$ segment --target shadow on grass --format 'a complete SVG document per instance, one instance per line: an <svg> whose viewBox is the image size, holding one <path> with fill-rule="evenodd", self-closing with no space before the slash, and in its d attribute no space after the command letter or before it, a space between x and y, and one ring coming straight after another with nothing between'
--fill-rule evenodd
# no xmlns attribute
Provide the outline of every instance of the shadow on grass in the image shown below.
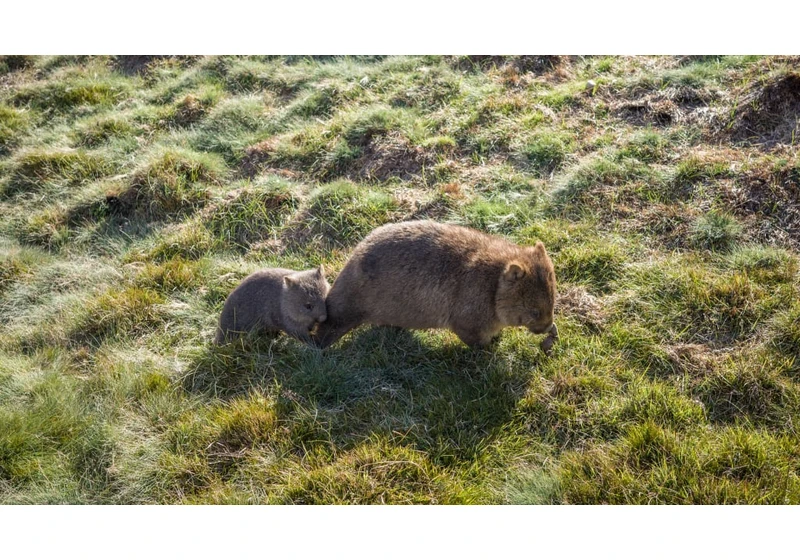
<svg viewBox="0 0 800 560"><path fill-rule="evenodd" d="M183 381L186 391L228 400L252 392L269 394L276 400L276 411L293 434L296 422L313 417L315 439L323 438L328 449L347 449L375 436L386 438L397 444L412 445L443 466L474 460L491 444L497 431L511 420L516 405L527 389L532 371L538 368L539 352L499 352L497 348L472 351L444 330L431 334L394 328L364 328L356 331L337 346L323 352L287 337L249 337L222 347L206 346L193 357Z"/></svg>

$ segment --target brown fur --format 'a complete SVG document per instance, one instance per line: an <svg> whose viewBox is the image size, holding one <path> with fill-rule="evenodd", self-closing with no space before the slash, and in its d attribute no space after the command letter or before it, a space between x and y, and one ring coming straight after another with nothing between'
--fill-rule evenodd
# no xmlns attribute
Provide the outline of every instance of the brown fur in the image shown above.
<svg viewBox="0 0 800 560"><path fill-rule="evenodd" d="M227 298L221 314L215 340L218 345L252 329L261 329L269 331L282 331L306 342L311 342L310 331L315 325L326 320L325 298L329 290L322 265L319 268L300 272L286 269L272 268L258 271L246 277L241 283Z"/></svg>
<svg viewBox="0 0 800 560"><path fill-rule="evenodd" d="M533 247L522 247L472 229L428 221L413 221L382 226L371 233L359 244L336 280L326 300L328 320L320 325L314 339L323 348L335 342L350 330L363 323L418 329L427 328L450 328L469 346L486 346L505 326L525 326L535 333L551 333L542 349L548 351L557 336L553 321L556 284L552 263L541 241Z"/></svg>

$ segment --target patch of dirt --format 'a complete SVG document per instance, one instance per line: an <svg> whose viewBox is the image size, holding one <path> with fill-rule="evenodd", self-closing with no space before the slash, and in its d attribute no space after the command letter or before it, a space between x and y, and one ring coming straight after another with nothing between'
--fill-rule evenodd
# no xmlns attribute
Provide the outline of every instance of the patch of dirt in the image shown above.
<svg viewBox="0 0 800 560"><path fill-rule="evenodd" d="M348 178L354 180L383 181L395 178L403 180L408 180L420 175L425 167L436 165L436 153L413 145L399 132L391 132L387 134L372 137L363 147L359 157L329 172L326 178ZM265 172L275 173L292 178L306 174L304 172L272 167L274 160L273 156L276 145L276 139L269 139L247 148L238 169L242 176L250 178ZM316 173L312 170L306 168L305 172L311 175Z"/></svg>
<svg viewBox="0 0 800 560"><path fill-rule="evenodd" d="M286 250L286 245L283 240L276 238L270 238L270 239L252 244L248 253L248 256L260 255L267 256L282 255Z"/></svg>
<svg viewBox="0 0 800 560"><path fill-rule="evenodd" d="M750 90L739 100L730 130L732 139L750 144L770 147L779 144L792 144L800 139L800 74L790 73L769 80L765 83L761 82L751 85Z"/></svg>
<svg viewBox="0 0 800 560"><path fill-rule="evenodd" d="M598 332L605 324L607 315L600 301L583 288L570 286L558 292L556 307L556 312L578 319L581 323Z"/></svg>
<svg viewBox="0 0 800 560"><path fill-rule="evenodd" d="M132 75L142 73L146 70L148 65L155 60L168 57L165 55L119 55L115 57L115 67L121 72L127 75Z"/></svg>
<svg viewBox="0 0 800 560"><path fill-rule="evenodd" d="M687 248L691 228L696 216L696 209L684 204L677 205L653 203L637 210L632 215L630 221L623 225L623 230L632 233L646 232L655 235L665 248L672 249Z"/></svg>
<svg viewBox="0 0 800 560"><path fill-rule="evenodd" d="M113 66L119 71L127 75L141 74L146 75L151 66L159 63L159 61L177 61L182 67L200 58L200 56L192 55L117 55L113 57Z"/></svg>
<svg viewBox="0 0 800 560"><path fill-rule="evenodd" d="M272 156L276 143L276 139L269 139L246 148L244 156L239 166L239 175L244 178L252 179L258 175L263 174L269 174L278 175L290 179L298 179L303 177L303 173L297 170L272 166L273 160Z"/></svg>
<svg viewBox="0 0 800 560"><path fill-rule="evenodd" d="M713 371L717 363L724 352L720 350L715 350L700 344L677 344L664 347L665 352L677 374L689 374L693 376L702 376Z"/></svg>
<svg viewBox="0 0 800 560"><path fill-rule="evenodd" d="M187 126L200 120L206 113L206 108L200 100L195 96L190 94L185 97L177 104L174 121L178 126Z"/></svg>
<svg viewBox="0 0 800 560"><path fill-rule="evenodd" d="M710 108L710 103L720 98L720 93L705 89L698 89L683 86L668 88L654 92L638 93L634 92L631 99L618 100L616 97L606 100L616 116L634 125L643 126L651 125L660 126L668 126L676 124L689 124L710 125L716 122L717 113Z"/></svg>
<svg viewBox="0 0 800 560"><path fill-rule="evenodd" d="M29 68L33 66L35 62L35 57L31 55L4 55L0 57L0 63L4 63L9 72L13 72Z"/></svg>
<svg viewBox="0 0 800 560"><path fill-rule="evenodd" d="M432 154L419 147L412 146L407 139L397 133L391 133L371 139L365 148L363 153L352 165L352 175L359 178L382 181L394 178L407 180L421 172L424 167L436 163Z"/></svg>
<svg viewBox="0 0 800 560"><path fill-rule="evenodd" d="M274 139L269 139L246 148L244 157L243 157L239 167L239 171L242 176L248 178L252 178L261 173L267 168L271 160L271 156L274 151L276 143Z"/></svg>
<svg viewBox="0 0 800 560"><path fill-rule="evenodd" d="M525 55L509 56L487 55L468 55L462 56L449 57L451 65L460 70L466 71L477 70L483 71L493 68L511 67L519 72L541 74L552 71L568 62L569 56L553 55Z"/></svg>
<svg viewBox="0 0 800 560"><path fill-rule="evenodd" d="M737 176L731 188L722 192L721 196L726 204L733 212L749 222L749 229L759 242L800 248L800 162L796 162L794 167L788 167L778 171L762 168L752 169Z"/></svg>

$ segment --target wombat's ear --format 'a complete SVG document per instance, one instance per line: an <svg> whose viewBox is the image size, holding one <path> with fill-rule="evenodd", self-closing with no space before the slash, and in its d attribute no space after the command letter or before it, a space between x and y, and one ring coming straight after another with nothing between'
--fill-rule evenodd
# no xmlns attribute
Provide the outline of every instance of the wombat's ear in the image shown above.
<svg viewBox="0 0 800 560"><path fill-rule="evenodd" d="M503 275L505 280L511 281L515 281L521 279L525 274L525 270L520 264L515 262L510 262L506 267Z"/></svg>
<svg viewBox="0 0 800 560"><path fill-rule="evenodd" d="M533 249L535 253L543 256L547 254L546 251L544 244L540 241L538 241L535 245Z"/></svg>
<svg viewBox="0 0 800 560"><path fill-rule="evenodd" d="M285 285L290 287L295 285L298 283L297 279L296 279L288 275L283 277L283 280Z"/></svg>
<svg viewBox="0 0 800 560"><path fill-rule="evenodd" d="M325 276L325 273L323 264L320 264L317 270L317 272L318 276L323 277Z"/></svg>

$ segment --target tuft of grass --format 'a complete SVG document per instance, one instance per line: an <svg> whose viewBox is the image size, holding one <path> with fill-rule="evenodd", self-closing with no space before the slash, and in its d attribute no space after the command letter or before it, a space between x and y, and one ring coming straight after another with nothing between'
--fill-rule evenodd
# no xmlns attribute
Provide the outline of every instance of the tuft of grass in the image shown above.
<svg viewBox="0 0 800 560"><path fill-rule="evenodd" d="M646 164L634 159L627 159L617 160L612 153L606 156L592 157L567 170L560 181L560 188L554 193L557 205L574 204L582 202L591 202L592 190L607 187L617 187L629 184L642 183L647 184L649 189L658 188L663 182L663 178L658 171Z"/></svg>
<svg viewBox="0 0 800 560"><path fill-rule="evenodd" d="M524 144L519 150L519 154L523 161L538 173L547 175L560 167L573 147L570 137L564 134L560 134L546 133L542 132L535 135Z"/></svg>
<svg viewBox="0 0 800 560"><path fill-rule="evenodd" d="M522 226L533 221L535 217L535 197L517 197L513 199L509 197L497 196L490 200L477 199L463 206L460 210L464 215L466 225L488 232L498 234L508 234L512 233Z"/></svg>
<svg viewBox="0 0 800 560"><path fill-rule="evenodd" d="M420 147L442 153L449 153L455 150L457 146L457 142L450 136L442 135L444 136L433 136L425 139L420 143Z"/></svg>
<svg viewBox="0 0 800 560"><path fill-rule="evenodd" d="M153 289L168 295L175 291L184 291L201 286L204 280L203 273L207 264L201 261L188 261L180 257L175 258L158 264L146 263L143 269L137 274L136 284L145 289Z"/></svg>
<svg viewBox="0 0 800 560"><path fill-rule="evenodd" d="M591 245L576 245L559 252L557 257L554 257L557 278L579 284L586 284L594 290L604 293L612 289L614 282L621 277L628 258L620 246L612 243Z"/></svg>
<svg viewBox="0 0 800 560"><path fill-rule="evenodd" d="M177 101L174 105L174 113L171 119L176 125L184 127L197 123L207 116L214 107L225 96L223 91L217 84L204 84L197 90L187 94Z"/></svg>
<svg viewBox="0 0 800 560"><path fill-rule="evenodd" d="M625 304L632 316L644 321L664 337L691 342L721 344L752 335L764 321L792 296L784 290L768 292L744 273L719 275L701 267L678 262L669 265L662 263L658 267L635 273L633 277L640 277L639 299L631 297ZM643 272L647 277L646 281L638 275Z"/></svg>
<svg viewBox="0 0 800 560"><path fill-rule="evenodd" d="M115 116L94 117L84 124L75 129L75 137L78 144L83 147L93 148L101 145L112 139L124 139L132 137L135 131L134 127L129 120Z"/></svg>
<svg viewBox="0 0 800 560"><path fill-rule="evenodd" d="M209 215L204 219L204 223L216 240L228 246L247 249L252 243L273 237L277 230L284 222L299 206L292 184L275 176L258 179L254 184L248 184L234 196L217 205Z"/></svg>
<svg viewBox="0 0 800 560"><path fill-rule="evenodd" d="M307 209L301 212L298 222L290 227L297 232L296 236L305 243L311 242L322 243L329 249L348 247L354 245L373 229L391 220L391 216L397 209L397 204L393 197L381 190L366 188L348 181L336 181L318 189L312 193Z"/></svg>
<svg viewBox="0 0 800 560"><path fill-rule="evenodd" d="M367 443L359 446L343 456L334 464L304 472L285 490L284 503L303 504L460 504L479 503L480 497L463 488L431 464L427 457L415 450L397 446L389 446L380 441L374 444Z"/></svg>
<svg viewBox="0 0 800 560"><path fill-rule="evenodd" d="M0 296L13 285L22 280L29 278L40 265L47 261L43 253L35 249L18 247L11 245L0 244Z"/></svg>
<svg viewBox="0 0 800 560"><path fill-rule="evenodd" d="M68 113L81 106L98 107L110 107L119 102L123 101L129 94L129 87L126 81L120 78L96 78L89 76L77 75L79 76L68 76L61 80L54 80L48 81L43 84L34 84L22 87L13 94L10 99L15 106L28 106L46 113Z"/></svg>
<svg viewBox="0 0 800 560"><path fill-rule="evenodd" d="M794 419L800 412L800 392L796 386L777 373L781 369L776 360L762 352L754 352L753 355L730 358L711 374L701 381L694 391L698 398L705 404L710 419L715 422L762 426L781 431L793 423Z"/></svg>
<svg viewBox="0 0 800 560"><path fill-rule="evenodd" d="M289 114L295 116L303 118L322 117L329 117L333 115L338 107L346 100L352 100L358 96L358 93L361 88L351 87L336 83L320 85L316 87L304 96L288 107Z"/></svg>
<svg viewBox="0 0 800 560"><path fill-rule="evenodd" d="M365 110L352 113L345 118L342 131L342 138L351 146L364 147L374 138L393 130L401 130L411 124L409 111L382 106L374 106Z"/></svg>
<svg viewBox="0 0 800 560"><path fill-rule="evenodd" d="M794 447L787 439L741 428L733 428L717 431L697 432L685 440L678 439L675 434L651 424L631 428L626 438L614 446L596 447L584 453L567 453L559 468L559 477L563 500L568 503L647 504L663 503L676 504L775 504L794 503L798 498L800 486L788 467L793 463Z"/></svg>
<svg viewBox="0 0 800 560"><path fill-rule="evenodd" d="M672 180L677 185L691 184L729 175L730 171L729 165L723 161L705 161L695 156L692 156L679 162L675 168Z"/></svg>
<svg viewBox="0 0 800 560"><path fill-rule="evenodd" d="M164 297L149 288L127 287L121 289L113 288L86 302L82 318L72 330L72 338L87 342L94 342L102 338L118 336L131 337L145 332L161 320L158 306L165 302Z"/></svg>
<svg viewBox="0 0 800 560"><path fill-rule="evenodd" d="M787 309L783 310L776 314L772 326L772 336L770 341L771 345L781 353L789 358L791 371L796 374L800 371L800 305L796 302Z"/></svg>
<svg viewBox="0 0 800 560"><path fill-rule="evenodd" d="M636 134L618 151L616 155L618 159L633 158L645 163L653 163L663 161L668 153L669 141L660 133L651 129L647 129Z"/></svg>
<svg viewBox="0 0 800 560"><path fill-rule="evenodd" d="M230 164L235 164L244 156L244 149L278 132L281 127L274 121L269 107L259 96L221 100L197 126L190 138L191 146L199 151L219 153Z"/></svg>
<svg viewBox="0 0 800 560"><path fill-rule="evenodd" d="M0 155L4 155L9 153L18 146L23 136L30 126L31 122L31 117L30 112L11 107L4 104L0 104Z"/></svg>
<svg viewBox="0 0 800 560"><path fill-rule="evenodd" d="M210 231L197 221L184 224L170 233L165 232L159 239L153 247L143 253L137 250L132 251L125 259L131 262L151 259L157 262L161 262L178 257L188 260L196 260L205 256L216 247L216 243Z"/></svg>
<svg viewBox="0 0 800 560"><path fill-rule="evenodd" d="M691 228L689 240L695 248L722 252L727 251L734 247L742 232L742 227L734 216L718 211L711 211L697 218Z"/></svg>
<svg viewBox="0 0 800 560"><path fill-rule="evenodd" d="M0 58L0 75L27 69L32 67L35 65L37 57L30 55L2 55Z"/></svg>
<svg viewBox="0 0 800 560"><path fill-rule="evenodd" d="M725 256L725 263L731 270L747 274L751 278L763 284L779 285L792 282L800 269L797 257L785 249L772 246L751 244L736 247Z"/></svg>
<svg viewBox="0 0 800 560"><path fill-rule="evenodd" d="M46 189L57 190L75 188L114 172L114 166L103 157L81 150L58 151L38 150L31 150L16 156L3 194L9 195Z"/></svg>
<svg viewBox="0 0 800 560"><path fill-rule="evenodd" d="M147 161L136 169L131 176L129 189L119 194L119 199L133 210L155 218L162 218L181 214L203 205L210 197L209 186L220 183L225 176L226 170L224 163L217 157L182 149L169 148L156 151Z"/></svg>

